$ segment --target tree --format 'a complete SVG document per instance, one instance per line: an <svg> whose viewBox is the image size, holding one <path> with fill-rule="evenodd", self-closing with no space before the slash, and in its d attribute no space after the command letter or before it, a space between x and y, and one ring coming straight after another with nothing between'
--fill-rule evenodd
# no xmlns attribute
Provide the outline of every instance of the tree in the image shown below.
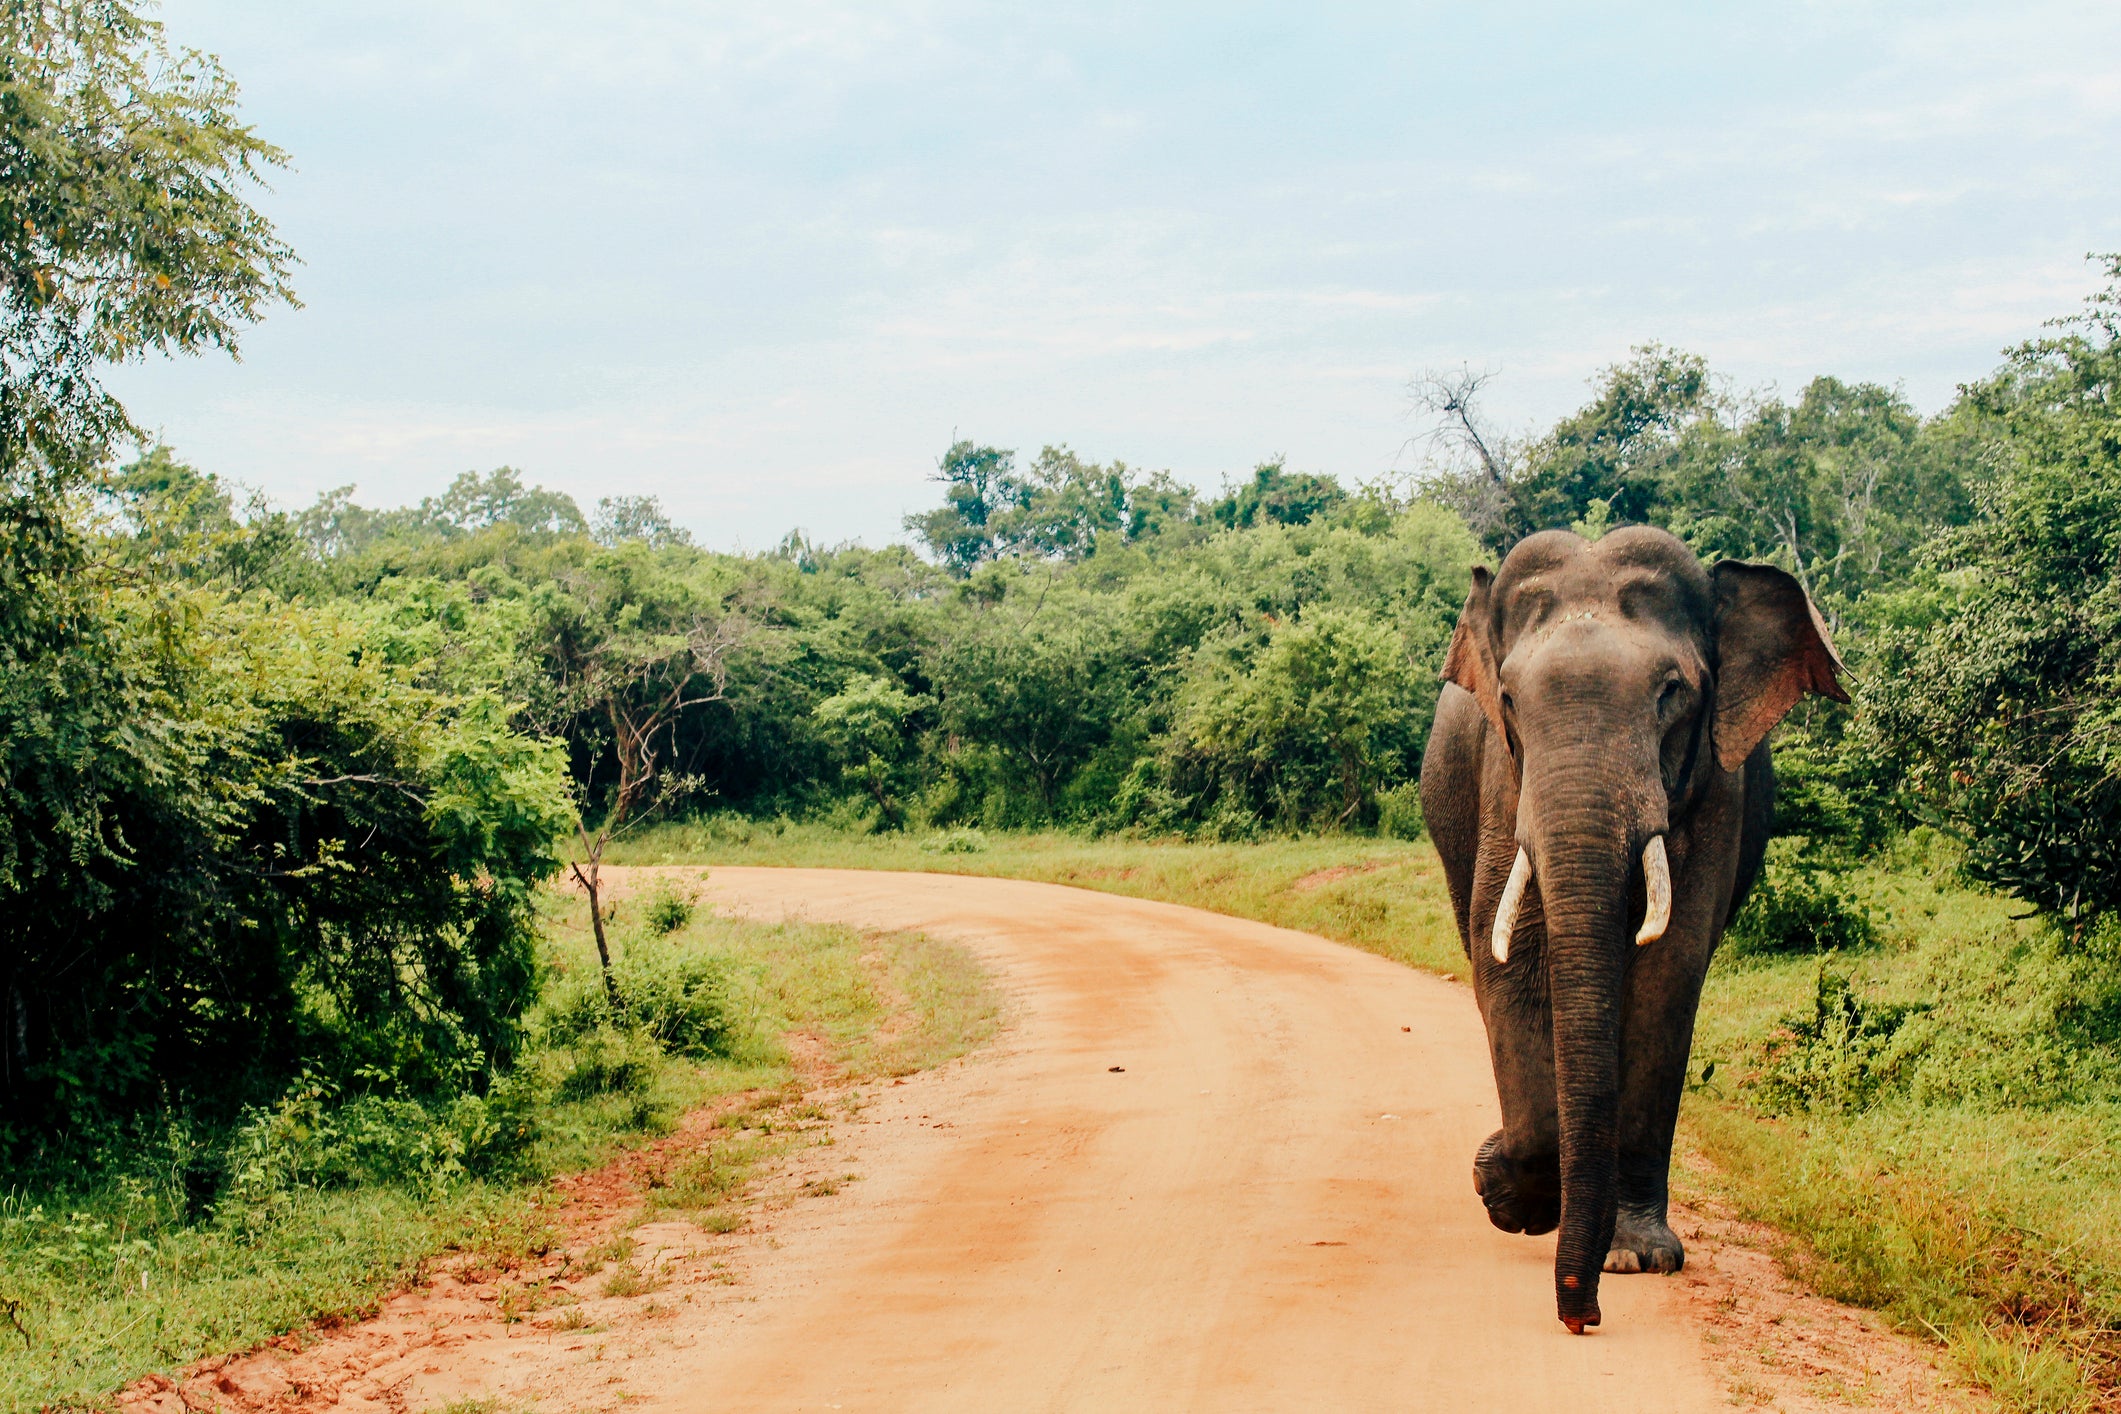
<svg viewBox="0 0 2121 1414"><path fill-rule="evenodd" d="M1512 536L1511 489L1517 477L1521 446L1489 423L1481 403L1482 392L1497 375L1492 371L1473 372L1468 365L1456 369L1427 368L1410 380L1408 392L1412 410L1432 420L1429 428L1415 439L1440 460L1428 477L1431 497L1459 513L1481 541L1500 552Z"/></svg>
<svg viewBox="0 0 2121 1414"><path fill-rule="evenodd" d="M1513 518L1520 534L1567 525L1590 514L1593 502L1604 502L1613 523L1652 523L1661 507L1663 484L1690 430L1713 417L1717 409L1704 359L1652 343L1637 347L1628 361L1604 368L1595 380L1593 401L1560 422L1528 449L1520 477L1512 488Z"/></svg>
<svg viewBox="0 0 2121 1414"><path fill-rule="evenodd" d="M1064 445L1043 447L1027 471L1017 471L1013 452L959 441L944 454L938 477L948 488L944 507L906 517L904 524L943 564L962 577L999 558L1074 562L1096 555L1100 546L1149 540L1196 519L1195 494L1162 471L1142 476L1118 460L1106 465L1085 461ZM1302 478L1307 487L1319 479Z"/></svg>
<svg viewBox="0 0 2121 1414"><path fill-rule="evenodd" d="M946 486L944 507L905 517L905 528L923 542L944 565L963 577L999 552L993 521L1000 512L1022 504L1029 490L1014 473L1014 452L959 439L942 455L935 478Z"/></svg>
<svg viewBox="0 0 2121 1414"><path fill-rule="evenodd" d="M441 497L423 501L421 509L426 520L448 532L470 533L507 525L529 534L578 534L586 531L586 524L572 497L540 487L526 486L517 470L503 466L483 475L467 471L455 478Z"/></svg>
<svg viewBox="0 0 2121 1414"><path fill-rule="evenodd" d="M1129 715L1128 675L1115 657L1116 640L1101 605L1075 600L1065 606L1040 599L1025 613L1005 604L971 614L936 656L934 674L944 728L965 741L994 751L1036 798L1033 813L1047 821L1057 818L1065 783Z"/></svg>
<svg viewBox="0 0 2121 1414"><path fill-rule="evenodd" d="M1341 827L1356 820L1380 787L1404 778L1418 735L1411 730L1405 705L1417 696L1414 671L1398 634L1362 610L1320 604L1307 609L1297 622L1275 622L1265 645L1246 662L1239 655L1208 653L1184 691L1174 745L1179 754L1191 757L1262 818Z"/></svg>
<svg viewBox="0 0 2121 1414"><path fill-rule="evenodd" d="M1823 377L1811 380L1795 403L1759 397L1728 425L1703 423L1666 468L1654 516L1707 555L1772 560L1793 572L1831 615L1865 592L1890 584L1912 567L1916 550L1939 526L1963 522L1971 512L1962 457L1951 455L1900 393L1886 387Z"/></svg>
<svg viewBox="0 0 2121 1414"><path fill-rule="evenodd" d="M576 828L582 856L569 867L587 895L605 989L615 1006L618 1001L600 895L600 864L608 845L656 807L686 795L698 782L668 772L682 724L693 709L727 700L730 655L747 637L749 625L740 615L709 606L682 591L659 594L641 545L592 567L602 574L577 576L576 594L552 601L547 646L557 678L551 726L561 730L580 722L589 747ZM598 796L596 769L608 756L613 778ZM592 809L600 816L594 831L587 822Z"/></svg>
<svg viewBox="0 0 2121 1414"><path fill-rule="evenodd" d="M295 302L288 278L295 256L243 193L264 171L285 165L286 156L235 119L236 84L209 56L166 48L161 27L121 0L6 0L0 7L0 481L20 517L24 500L78 484L115 438L133 431L124 410L100 382L101 367L161 352L236 351L241 330L275 304Z"/></svg>
<svg viewBox="0 0 2121 1414"><path fill-rule="evenodd" d="M2055 322L2056 333L2013 349L1998 374L1965 390L1958 414L1979 430L1990 471L1973 524L1943 533L1930 552L1931 576L1911 614L1886 631L1858 699L1877 758L1903 768L1914 809L1966 840L1968 871L2076 924L2121 909L2121 256L2106 256L2106 283L2079 314Z"/></svg>
<svg viewBox="0 0 2121 1414"><path fill-rule="evenodd" d="M656 548L672 545L691 545L692 535L671 521L657 497L620 495L600 499L590 526L591 537L599 544L611 548L627 541L638 541Z"/></svg>
<svg viewBox="0 0 2121 1414"><path fill-rule="evenodd" d="M276 303L292 303L292 253L246 195L285 156L235 118L235 84L208 56L168 49L159 26L119 0L7 0L0 4L0 986L13 1059L6 1088L12 1110L38 1033L51 1038L60 1007L84 995L51 961L57 905L81 932L71 943L101 957L115 921L98 906L137 857L122 827L121 798L150 811L175 810L196 779L156 764L184 730L128 645L137 641L122 614L123 579L90 567L80 497L115 444L135 429L101 378L105 366L161 353L236 352L241 331Z"/></svg>
<svg viewBox="0 0 2121 1414"><path fill-rule="evenodd" d="M929 704L886 677L857 676L838 693L818 704L812 713L820 731L839 759L844 780L867 792L876 803L880 827L897 830L906 823L899 777L909 750L914 717Z"/></svg>
<svg viewBox="0 0 2121 1414"><path fill-rule="evenodd" d="M1305 525L1349 500L1346 491L1335 478L1326 475L1288 472L1281 457L1256 466L1250 480L1239 484L1206 509L1209 519L1226 528L1248 529L1258 524Z"/></svg>

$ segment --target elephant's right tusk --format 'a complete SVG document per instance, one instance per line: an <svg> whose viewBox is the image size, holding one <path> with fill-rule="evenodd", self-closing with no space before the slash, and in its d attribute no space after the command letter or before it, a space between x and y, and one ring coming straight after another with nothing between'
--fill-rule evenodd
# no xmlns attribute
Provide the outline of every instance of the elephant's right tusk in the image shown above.
<svg viewBox="0 0 2121 1414"><path fill-rule="evenodd" d="M1646 907L1644 920L1635 940L1638 946L1645 945L1662 937L1669 926L1672 906L1672 890L1665 842L1662 834L1652 837L1644 848L1642 856L1646 888Z"/></svg>
<svg viewBox="0 0 2121 1414"><path fill-rule="evenodd" d="M1491 941L1491 950L1496 962L1506 963L1523 895L1532 878L1533 868L1527 852L1520 846L1507 881L1494 920Z"/></svg>

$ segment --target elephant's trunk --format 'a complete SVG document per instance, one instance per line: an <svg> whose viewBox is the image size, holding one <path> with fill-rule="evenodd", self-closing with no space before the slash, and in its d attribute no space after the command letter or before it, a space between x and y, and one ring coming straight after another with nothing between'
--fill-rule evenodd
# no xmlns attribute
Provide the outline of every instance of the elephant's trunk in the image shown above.
<svg viewBox="0 0 2121 1414"><path fill-rule="evenodd" d="M1555 1271L1558 1315L1574 1332L1598 1323L1597 1285L1615 1227L1619 1082L1618 1035L1626 935L1627 856L1618 852L1576 849L1549 855L1540 871L1546 911L1549 977L1552 996L1562 1199Z"/></svg>
<svg viewBox="0 0 2121 1414"><path fill-rule="evenodd" d="M1620 1081L1619 1031L1625 973L1635 944L1662 934L1669 918L1669 879L1663 865L1661 802L1616 780L1598 753L1582 750L1546 756L1547 769L1527 773L1526 845L1543 903L1546 937L1545 957L1552 1008L1561 1190L1562 1196L1555 1271L1558 1316L1574 1333L1599 1323L1598 1284L1615 1229ZM1643 868L1643 891L1634 890L1638 860ZM1650 905L1637 914L1635 897Z"/></svg>

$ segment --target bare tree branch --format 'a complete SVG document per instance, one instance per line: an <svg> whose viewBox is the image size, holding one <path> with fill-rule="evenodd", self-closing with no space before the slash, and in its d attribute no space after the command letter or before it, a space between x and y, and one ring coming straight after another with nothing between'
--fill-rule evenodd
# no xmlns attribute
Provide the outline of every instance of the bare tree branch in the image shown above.
<svg viewBox="0 0 2121 1414"><path fill-rule="evenodd" d="M1519 474L1523 451L1521 444L1491 426L1480 407L1480 394L1497 375L1492 369L1475 372L1466 364L1455 368L1429 368L1411 378L1407 389L1412 412L1428 419L1429 426L1405 445L1421 447L1430 469L1425 477L1430 494L1459 513L1484 542L1499 550L1510 535L1511 484Z"/></svg>
<svg viewBox="0 0 2121 1414"><path fill-rule="evenodd" d="M751 621L735 610L712 620L697 614L682 633L649 635L617 632L574 654L564 695L573 711L600 713L611 730L610 742L618 773L596 832L578 820L583 859L569 866L587 895L607 993L614 1006L619 1003L601 911L600 870L602 857L611 841L643 817L643 806L673 799L687 784L664 781L661 769L665 747L675 755L678 728L687 710L727 700L730 655L754 632Z"/></svg>

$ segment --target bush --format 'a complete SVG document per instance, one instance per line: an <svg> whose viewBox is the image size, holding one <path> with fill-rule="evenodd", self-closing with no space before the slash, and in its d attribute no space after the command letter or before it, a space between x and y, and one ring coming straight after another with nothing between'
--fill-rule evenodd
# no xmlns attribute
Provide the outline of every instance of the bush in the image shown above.
<svg viewBox="0 0 2121 1414"><path fill-rule="evenodd" d="M632 948L623 956L613 971L616 1007L595 973L556 986L544 1009L547 1041L559 1046L574 1046L602 1031L623 1031L643 1035L660 1050L696 1058L725 1057L733 1053L743 1034L730 999L731 966L726 960L662 948Z"/></svg>
<svg viewBox="0 0 2121 1414"><path fill-rule="evenodd" d="M1771 1113L1860 1110L1899 1079L1905 1048L1895 1044L1907 1020L1922 1008L1884 1004L1858 996L1847 974L1820 967L1811 1015L1784 1018L1766 1042L1761 1069L1745 1083L1756 1106Z"/></svg>
<svg viewBox="0 0 2121 1414"><path fill-rule="evenodd" d="M1378 833L1388 837L1408 841L1420 840L1425 832L1425 820L1423 816L1418 779L1406 782L1378 794Z"/></svg>
<svg viewBox="0 0 2121 1414"><path fill-rule="evenodd" d="M1788 859L1787 854L1771 846L1771 862L1754 884L1750 895L1726 931L1724 944L1740 955L1830 953L1875 946L1880 935L1870 909L1850 891L1843 877L1827 869Z"/></svg>
<svg viewBox="0 0 2121 1414"><path fill-rule="evenodd" d="M730 1001L730 967L726 960L639 949L615 975L624 1021L650 1036L669 1053L701 1059L731 1055L740 1033Z"/></svg>
<svg viewBox="0 0 2121 1414"><path fill-rule="evenodd" d="M462 1095L432 1103L374 1095L345 1099L316 1084L301 1087L270 1107L254 1109L228 1136L217 1202L233 1211L259 1206L272 1195L293 1188L339 1188L381 1183L431 1189L464 1179L514 1176L525 1167L539 1132L537 1113L545 1097L533 1075L518 1074L498 1079L484 1096Z"/></svg>
<svg viewBox="0 0 2121 1414"><path fill-rule="evenodd" d="M659 890L650 900L645 915L646 924L655 934L666 935L679 931L688 925L694 913L694 905L691 900L666 887Z"/></svg>
<svg viewBox="0 0 2121 1414"><path fill-rule="evenodd" d="M2045 926L2024 938L1956 939L1930 956L1918 982L1919 995L1936 997L1936 1003L1910 1022L1905 1043L1908 1092L1919 1102L2005 1110L2039 1108L2111 1094L2117 1075L2115 1042L2121 1039L2121 974L2114 966L2121 948L2121 919L2104 923L2084 947L2073 947L2063 933Z"/></svg>
<svg viewBox="0 0 2121 1414"><path fill-rule="evenodd" d="M606 1025L572 1039L571 1062L559 1084L558 1095L563 1100L578 1101L611 1094L645 1094L653 1084L663 1059L661 1050L653 1038L643 1031L622 1029Z"/></svg>
<svg viewBox="0 0 2121 1414"><path fill-rule="evenodd" d="M428 689L376 651L359 611L244 600L149 581L81 599L74 640L39 671L9 674L0 695L0 951L9 956L13 1061L0 1078L0 1143L35 1144L61 1130L79 1139L166 1106L195 1106L210 1125L233 1121L245 1105L270 1104L304 1073L335 1089L360 1090L360 1074L388 1075L393 1093L425 1101L479 1088L512 1057L520 1014L534 997L532 889L557 866L551 844L569 817L560 752L511 729L508 707L492 696L454 697Z"/></svg>
<svg viewBox="0 0 2121 1414"><path fill-rule="evenodd" d="M923 852L942 854L972 854L984 852L987 847L985 835L980 830L970 827L958 827L939 831L921 841L919 847Z"/></svg>
<svg viewBox="0 0 2121 1414"><path fill-rule="evenodd" d="M1379 790L1406 779L1420 743L1404 705L1416 696L1417 681L1400 634L1388 623L1362 611L1323 605L1310 608L1296 622L1276 622L1257 647L1235 639L1194 657L1179 698L1170 752L1170 778L1192 789L1210 812L1240 812L1256 825L1347 827L1373 824ZM1215 837L1231 837L1218 826Z"/></svg>
<svg viewBox="0 0 2121 1414"><path fill-rule="evenodd" d="M1890 1096L1904 1096L1919 1105L2016 1112L2111 1097L2121 1077L2114 1044L2121 1039L2121 922L2103 924L2085 946L2075 946L2057 929L2046 925L2022 934L2007 928L1983 937L1946 933L1889 969L1916 1003L1892 1003L1860 990L1847 973L1822 965L1810 1016L1782 1018L1766 1040L1758 1071L1746 1084L1757 1107L1773 1112L1861 1110Z"/></svg>

